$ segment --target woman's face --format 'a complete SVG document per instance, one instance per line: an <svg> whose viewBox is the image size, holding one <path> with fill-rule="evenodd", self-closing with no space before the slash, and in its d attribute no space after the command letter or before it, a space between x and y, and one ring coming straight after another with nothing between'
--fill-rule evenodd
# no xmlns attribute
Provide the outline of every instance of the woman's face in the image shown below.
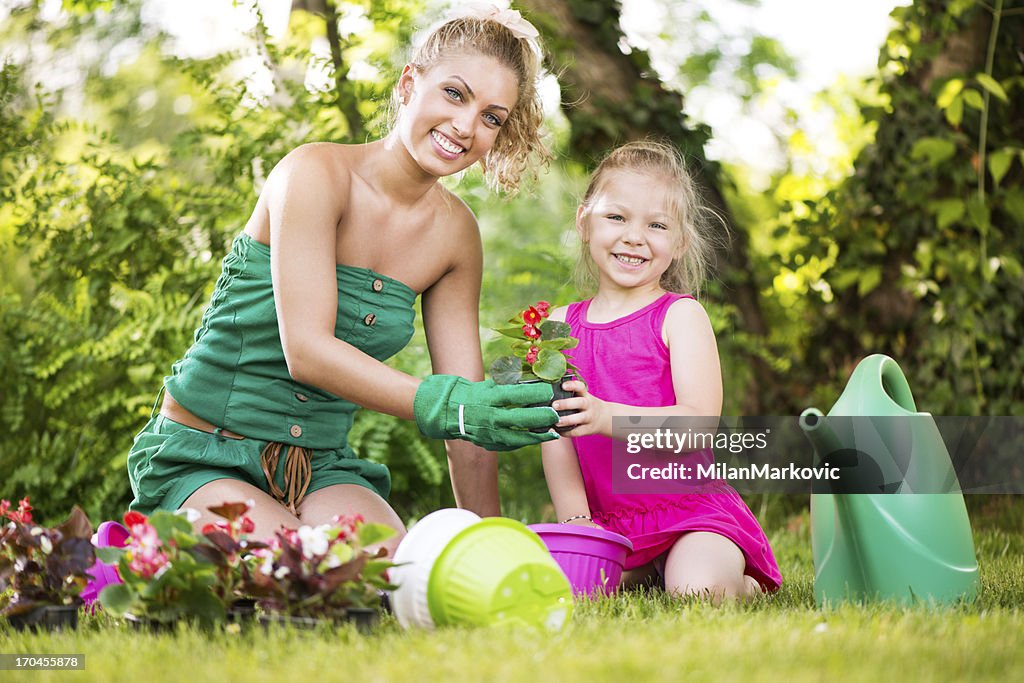
<svg viewBox="0 0 1024 683"><path fill-rule="evenodd" d="M398 84L399 95L404 103L397 126L399 138L413 158L426 173L438 177L450 175L466 169L489 152L516 102L518 93L518 81L512 70L495 59L477 54L461 54L441 59L425 71L420 72L411 66L406 65Z"/></svg>

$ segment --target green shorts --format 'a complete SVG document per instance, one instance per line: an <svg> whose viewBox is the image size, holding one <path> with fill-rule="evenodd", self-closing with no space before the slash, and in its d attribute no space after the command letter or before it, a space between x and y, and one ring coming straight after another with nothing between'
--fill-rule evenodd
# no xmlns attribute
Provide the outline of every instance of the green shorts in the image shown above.
<svg viewBox="0 0 1024 683"><path fill-rule="evenodd" d="M269 487L260 464L260 454L269 442L252 439L234 439L189 428L156 413L136 436L128 458L129 476L134 496L130 509L149 514L156 509L177 510L199 488L212 481L225 478L243 481L269 493ZM386 499L390 492L390 474L386 466L357 458L349 447L314 450L311 462L311 481L306 494L334 484L355 484L366 487ZM275 477L278 486L284 487L285 458L281 457Z"/></svg>

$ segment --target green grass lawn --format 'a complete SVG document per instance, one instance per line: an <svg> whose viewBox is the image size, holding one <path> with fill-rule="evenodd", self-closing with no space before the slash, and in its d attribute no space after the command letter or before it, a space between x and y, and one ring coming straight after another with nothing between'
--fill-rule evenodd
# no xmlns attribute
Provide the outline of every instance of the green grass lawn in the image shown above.
<svg viewBox="0 0 1024 683"><path fill-rule="evenodd" d="M570 626L555 637L527 631L492 629L446 629L438 632L404 631L389 617L370 635L359 634L351 627L313 631L255 627L209 633L183 627L173 634L140 633L106 617L86 619L77 632L52 634L15 633L0 625L0 653L81 653L86 655L86 671L0 672L0 681L94 680L99 681L226 681L306 683L323 680L370 681L485 681L583 683L599 682L634 683L657 680L716 681L937 681L1024 680L1024 533L976 526L975 538L982 567L982 592L975 603L948 608L845 605L828 611L814 607L810 546L805 524L799 520L770 535L786 582L780 593L750 604L715 607L703 603L674 601L657 592L635 592L597 601L578 603Z"/></svg>

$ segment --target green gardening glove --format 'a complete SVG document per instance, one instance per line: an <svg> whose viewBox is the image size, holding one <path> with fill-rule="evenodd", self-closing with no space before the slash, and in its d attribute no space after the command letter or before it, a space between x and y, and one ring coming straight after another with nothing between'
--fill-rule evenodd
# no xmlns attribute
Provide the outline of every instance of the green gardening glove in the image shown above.
<svg viewBox="0 0 1024 683"><path fill-rule="evenodd" d="M551 385L546 383L515 385L497 385L491 380L472 382L461 377L450 375L431 375L423 380L414 398L414 414L418 428L425 436L443 439L464 439L491 451L506 451L555 439L559 436L553 432L531 433L528 429L552 427L558 421L558 414L550 407L512 407L536 403L550 403L554 394Z"/></svg>

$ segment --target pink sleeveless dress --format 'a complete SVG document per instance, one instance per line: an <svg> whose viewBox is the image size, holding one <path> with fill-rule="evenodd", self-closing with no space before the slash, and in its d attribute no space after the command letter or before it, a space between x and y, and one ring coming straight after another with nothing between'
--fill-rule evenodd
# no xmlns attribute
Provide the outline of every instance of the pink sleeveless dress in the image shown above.
<svg viewBox="0 0 1024 683"><path fill-rule="evenodd" d="M642 566L666 553L683 534L694 531L713 532L729 538L741 549L746 559L746 573L755 579L767 590L777 590L781 584L781 575L767 538L749 509L736 491L724 484L717 485L716 494L615 494L612 485L612 439L601 434L573 438L593 519L601 526L630 538L634 548L625 565L626 569ZM651 304L622 318L605 323L589 323L586 316L591 300L570 304L565 317L580 345L569 353L592 394L601 399L636 406L667 406L677 403L671 373L669 351L662 338L662 326L669 307L677 300L691 297L668 292Z"/></svg>

